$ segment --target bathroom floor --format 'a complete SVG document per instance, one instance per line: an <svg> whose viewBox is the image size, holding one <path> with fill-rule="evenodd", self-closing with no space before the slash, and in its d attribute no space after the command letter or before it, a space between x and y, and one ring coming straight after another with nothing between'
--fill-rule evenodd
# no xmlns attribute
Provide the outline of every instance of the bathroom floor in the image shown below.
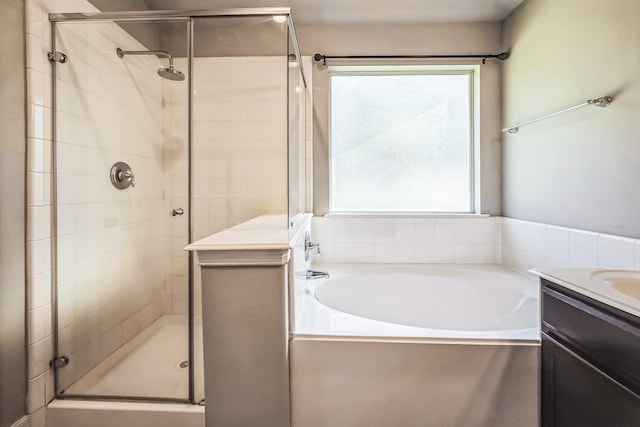
<svg viewBox="0 0 640 427"><path fill-rule="evenodd" d="M189 383L188 368L188 319L186 315L164 315L148 327L132 340L119 349L65 390L65 395L81 395L113 397L140 397L178 399L187 399ZM201 336L201 322L196 322L196 336ZM201 344L196 346L196 355L201 354ZM196 356L196 367L203 366L198 361L201 357ZM196 397L198 394L198 387L196 387ZM196 379L196 385L200 382Z"/></svg>

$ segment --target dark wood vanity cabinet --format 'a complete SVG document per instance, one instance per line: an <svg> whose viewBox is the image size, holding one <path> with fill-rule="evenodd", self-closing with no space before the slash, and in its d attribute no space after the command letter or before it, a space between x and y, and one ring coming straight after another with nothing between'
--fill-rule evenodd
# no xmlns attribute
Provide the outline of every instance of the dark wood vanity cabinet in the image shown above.
<svg viewBox="0 0 640 427"><path fill-rule="evenodd" d="M640 319L629 314L542 279L542 379L541 383L542 427L640 427Z"/></svg>

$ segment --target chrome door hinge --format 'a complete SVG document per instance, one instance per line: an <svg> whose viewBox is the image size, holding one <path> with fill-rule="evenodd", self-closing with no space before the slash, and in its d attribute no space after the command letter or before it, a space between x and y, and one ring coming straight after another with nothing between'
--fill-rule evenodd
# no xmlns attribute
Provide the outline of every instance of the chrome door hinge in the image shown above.
<svg viewBox="0 0 640 427"><path fill-rule="evenodd" d="M67 55L61 52L48 52L47 57L50 62L66 63L68 59Z"/></svg>
<svg viewBox="0 0 640 427"><path fill-rule="evenodd" d="M66 356L60 356L50 361L50 367L55 369L59 369L64 367L68 365L70 359Z"/></svg>

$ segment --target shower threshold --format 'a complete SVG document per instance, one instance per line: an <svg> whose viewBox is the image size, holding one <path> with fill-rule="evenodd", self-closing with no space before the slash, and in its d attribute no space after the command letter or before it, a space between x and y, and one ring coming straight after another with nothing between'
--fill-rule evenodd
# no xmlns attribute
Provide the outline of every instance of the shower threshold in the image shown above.
<svg viewBox="0 0 640 427"><path fill-rule="evenodd" d="M188 399L189 393L188 356L188 319L186 315L163 315L132 339L88 372L65 390L64 394L75 398L85 396L112 398L124 397L163 399ZM201 325L196 325L196 333L201 333Z"/></svg>
<svg viewBox="0 0 640 427"><path fill-rule="evenodd" d="M163 403L96 401L67 399L63 400L55 400L47 406L47 427L85 427L89 425L95 427L131 426L142 427L205 427L204 407L198 405Z"/></svg>

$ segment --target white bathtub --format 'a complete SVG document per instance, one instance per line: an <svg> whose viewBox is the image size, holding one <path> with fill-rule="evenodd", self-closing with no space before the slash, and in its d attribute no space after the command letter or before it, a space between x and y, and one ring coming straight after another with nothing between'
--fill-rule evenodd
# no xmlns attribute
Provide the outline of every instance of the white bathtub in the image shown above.
<svg viewBox="0 0 640 427"><path fill-rule="evenodd" d="M498 265L382 265L334 264L314 267L330 271L331 279L307 280L306 291L299 287L296 296L294 333L301 335L384 337L412 337L446 339L478 339L539 341L539 292L536 280Z"/></svg>
<svg viewBox="0 0 640 427"><path fill-rule="evenodd" d="M539 368L540 362L538 288L535 280L497 265L335 265L315 266L330 271L331 278L296 282L293 334L291 342L291 404L292 424L308 427L385 427L464 426L487 427L504 426L539 427Z"/></svg>

